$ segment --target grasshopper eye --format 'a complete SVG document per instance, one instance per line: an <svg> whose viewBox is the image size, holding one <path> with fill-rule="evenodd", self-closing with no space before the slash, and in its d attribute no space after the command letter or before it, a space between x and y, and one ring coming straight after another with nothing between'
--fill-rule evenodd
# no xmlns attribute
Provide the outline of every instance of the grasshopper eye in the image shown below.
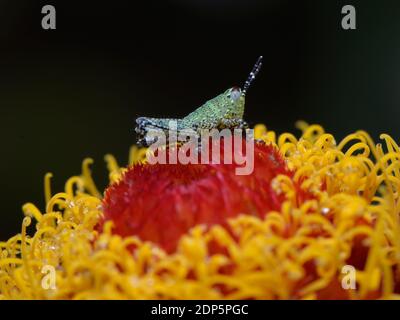
<svg viewBox="0 0 400 320"><path fill-rule="evenodd" d="M235 101L239 99L241 95L241 89L238 87L234 87L231 89L230 98L234 101Z"/></svg>

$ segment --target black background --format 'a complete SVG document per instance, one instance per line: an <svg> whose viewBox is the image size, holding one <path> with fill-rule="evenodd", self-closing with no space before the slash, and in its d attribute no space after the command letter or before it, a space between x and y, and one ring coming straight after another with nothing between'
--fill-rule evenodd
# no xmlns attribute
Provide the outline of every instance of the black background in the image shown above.
<svg viewBox="0 0 400 320"><path fill-rule="evenodd" d="M4 240L19 231L22 217L21 205L30 200L43 209L43 175L49 171L54 173L53 192L61 191L67 178L80 172L81 160L88 155L95 159L94 173L101 187L105 185L107 176L103 160L104 154L111 153L117 156L121 164L126 163L129 147L135 140L133 133L134 121L137 116L181 117L229 87L242 84L257 57L264 55L264 66L247 97L245 119L252 124L262 122L275 131L294 131L294 122L299 119L321 124L339 139L358 129L368 130L376 138L384 131L398 139L400 135L398 123L400 96L400 1L314 1L256 0L238 1L216 0L112 1L107 2L2 0L0 4L0 94L1 180L0 239ZM57 12L57 30L41 29L41 7L46 4L55 5ZM341 7L351 3L357 11L357 30L342 30L341 25Z"/></svg>

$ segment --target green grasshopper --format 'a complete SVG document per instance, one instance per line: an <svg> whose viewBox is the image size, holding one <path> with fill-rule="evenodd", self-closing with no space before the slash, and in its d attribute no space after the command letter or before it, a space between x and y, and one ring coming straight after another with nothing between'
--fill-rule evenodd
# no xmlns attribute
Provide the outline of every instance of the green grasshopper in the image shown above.
<svg viewBox="0 0 400 320"><path fill-rule="evenodd" d="M161 130L167 135L170 129L169 125L171 121L175 123L177 132L181 132L190 129L200 136L202 130L207 129L209 130L214 129L222 130L223 129L247 129L248 125L243 119L245 100L246 93L259 71L262 65L262 55L258 59L244 84L243 89L237 86L228 89L223 93L205 103L197 109L182 119L141 117L137 118L135 131L138 135L138 139L137 143L142 146L149 146L156 141L149 133Z"/></svg>

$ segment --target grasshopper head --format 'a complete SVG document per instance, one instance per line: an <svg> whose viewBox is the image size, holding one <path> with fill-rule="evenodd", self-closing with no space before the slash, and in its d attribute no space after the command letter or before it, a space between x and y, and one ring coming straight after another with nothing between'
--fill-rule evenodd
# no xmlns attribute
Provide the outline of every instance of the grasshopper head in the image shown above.
<svg viewBox="0 0 400 320"><path fill-rule="evenodd" d="M255 64L246 81L244 84L243 89L237 86L235 86L225 91L223 95L223 99L225 100L225 105L228 105L227 114L226 116L234 118L242 118L244 110L245 100L246 93L250 86L253 81L260 70L262 65L262 61L263 57L261 55Z"/></svg>
<svg viewBox="0 0 400 320"><path fill-rule="evenodd" d="M245 102L245 96L242 91L240 87L235 86L231 88L230 88L224 92L224 94L225 104L229 106L228 109L232 115L234 117L241 118L243 115L244 108Z"/></svg>

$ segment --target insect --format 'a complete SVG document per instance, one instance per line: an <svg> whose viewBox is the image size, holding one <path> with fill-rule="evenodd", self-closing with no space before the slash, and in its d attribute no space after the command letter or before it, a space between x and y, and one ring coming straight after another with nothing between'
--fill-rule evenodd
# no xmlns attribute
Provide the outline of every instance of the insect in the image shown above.
<svg viewBox="0 0 400 320"><path fill-rule="evenodd" d="M170 129L169 125L171 121L175 121L177 133L186 129L190 129L200 136L202 130L207 129L244 129L248 128L248 124L243 119L246 94L251 84L260 70L263 57L260 56L254 66L243 86L243 89L237 86L228 89L223 93L208 101L182 119L160 118L140 117L136 119L136 126L135 131L138 137L138 144L144 146L149 146L157 140L148 133L161 130L167 134Z"/></svg>

